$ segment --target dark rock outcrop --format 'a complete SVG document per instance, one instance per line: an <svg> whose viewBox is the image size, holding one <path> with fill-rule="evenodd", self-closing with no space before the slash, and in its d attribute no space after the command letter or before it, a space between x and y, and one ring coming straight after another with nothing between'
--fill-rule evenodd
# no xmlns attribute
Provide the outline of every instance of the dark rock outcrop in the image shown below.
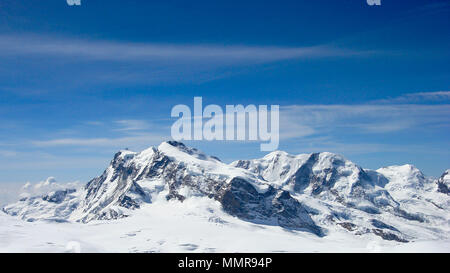
<svg viewBox="0 0 450 273"><path fill-rule="evenodd" d="M304 207L295 199L290 196L289 192L282 190L277 190L271 186L263 193L258 192L250 183L240 178L233 178L225 187L221 189L215 197L222 205L225 211L232 215L236 216L242 219L257 223L275 224L285 228L297 230L306 230L318 235L322 235L322 231L314 222Z"/></svg>
<svg viewBox="0 0 450 273"><path fill-rule="evenodd" d="M450 184L449 178L446 177L450 177L450 170L447 170L437 181L438 188L438 192L444 193L445 194L450 195L449 182Z"/></svg>

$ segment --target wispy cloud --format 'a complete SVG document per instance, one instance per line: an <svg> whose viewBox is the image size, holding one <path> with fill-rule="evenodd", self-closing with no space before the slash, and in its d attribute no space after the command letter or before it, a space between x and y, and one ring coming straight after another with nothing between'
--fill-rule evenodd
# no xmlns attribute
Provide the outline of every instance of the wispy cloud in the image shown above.
<svg viewBox="0 0 450 273"><path fill-rule="evenodd" d="M119 128L113 130L118 131L140 131L144 130L149 129L149 124L147 121L143 120L131 120L127 119L129 120L118 120L114 122L118 125L119 125Z"/></svg>
<svg viewBox="0 0 450 273"><path fill-rule="evenodd" d="M286 134L291 138L300 137L314 134L323 135L335 131L351 130L353 134L370 133L385 133L420 128L424 130L431 127L448 127L450 123L450 104L427 105L405 104L361 104L359 105L296 105L286 106L281 108L280 116L281 122L285 126L280 126L281 135ZM296 127L305 129L302 130L296 130Z"/></svg>
<svg viewBox="0 0 450 273"><path fill-rule="evenodd" d="M349 58L371 56L379 53L378 51L360 50L325 44L303 47L245 45L233 44L228 45L218 44L166 44L150 42L136 42L70 38L31 34L11 35L0 35L0 70L5 69L4 77L8 77L8 73L19 73L23 78L20 86L4 84L1 88L6 90L10 93L18 93L24 96L30 96L54 92L79 90L80 86L86 86L94 84L129 84L190 83L201 83L224 78L250 71L255 72L264 65L290 60L301 61L317 60L327 58ZM27 77L28 74L34 75L40 71L47 71L40 77ZM46 84L50 79L52 83L50 87Z"/></svg>
<svg viewBox="0 0 450 273"><path fill-rule="evenodd" d="M222 45L190 45L122 42L112 41L85 40L49 37L36 35L18 36L10 36L2 35L0 39L0 55L44 55L54 57L65 57L82 58L90 60L125 61L155 61L206 62L211 63L219 61L223 63L270 62L274 61L299 58L311 58L349 56L370 54L375 52L335 48L323 45L308 47L245 46L235 45L226 46Z"/></svg>
<svg viewBox="0 0 450 273"><path fill-rule="evenodd" d="M146 148L150 145L155 145L171 137L165 131L169 132L169 126L165 124L160 124L151 129L150 121L138 119L117 119L119 120L101 121L93 120L82 122L78 125L73 125L72 127L55 130L53 134L48 135L46 139L36 139L28 141L27 145L37 148L68 147L78 148L89 147L99 147L110 150L129 148Z"/></svg>
<svg viewBox="0 0 450 273"><path fill-rule="evenodd" d="M375 103L411 103L415 103L438 102L442 102L446 103L450 102L450 91L436 91L434 92L423 92L411 93L407 94L397 97L379 100L375 101Z"/></svg>
<svg viewBox="0 0 450 273"><path fill-rule="evenodd" d="M158 143L169 138L166 136L151 134L142 134L140 135L111 138L59 138L47 140L40 140L31 142L34 146L43 147L66 146L78 146L115 147L120 147L124 148L130 145L136 146L143 145L148 145Z"/></svg>
<svg viewBox="0 0 450 273"><path fill-rule="evenodd" d="M450 104L444 104L426 105L422 104L375 104L339 105L297 105L281 106L280 111L280 140L298 139L313 136L335 135L345 132L350 132L355 135L374 134L382 134L413 130L423 130L445 128L449 127L450 121ZM138 146L145 147L169 139L169 130L172 120L168 120L155 126L160 131L150 132L150 123L145 120L124 119L108 123L108 129L105 133L115 132L115 137L60 137L44 140L32 140L31 145L39 147L73 146L86 147L134 147ZM162 128L167 129L167 132L163 133ZM95 124L105 124L96 121Z"/></svg>
<svg viewBox="0 0 450 273"><path fill-rule="evenodd" d="M16 151L8 150L0 150L0 156L5 157L13 157L17 155L18 153Z"/></svg>
<svg viewBox="0 0 450 273"><path fill-rule="evenodd" d="M373 102L365 104L309 105L289 105L280 107L280 143L282 148L292 153L327 151L348 155L384 153L408 153L444 155L448 152L448 142L446 135L450 128L450 104L413 104L414 98L448 98L448 92L432 92L427 94L415 93L405 96L413 99L405 100L401 103L383 103ZM61 134L57 131L34 139L18 141L15 147L20 147L15 157L14 149L6 148L0 151L1 164L0 169L7 170L27 168L41 170L56 168L88 168L105 164L110 158L110 154L120 149L127 148L137 151L170 139L169 130L172 119L160 121L155 125L156 131L147 120L123 118L115 120L82 122L84 125L88 124L92 130L86 130L85 126L74 126L69 134ZM434 140L426 142L410 136L421 135L423 132ZM59 150L67 151L77 158L72 160L66 156L62 159ZM217 144L217 155L227 154L222 149L224 142ZM50 156L37 155L43 151L49 152ZM94 158L100 154L103 158ZM25 151L30 154L21 154Z"/></svg>
<svg viewBox="0 0 450 273"><path fill-rule="evenodd" d="M317 137L309 137L307 138L298 140L291 148L291 153L311 153L325 151L341 154L345 156L352 155L383 153L422 153L430 155L431 154L448 154L447 150L437 147L431 147L425 144L402 144L380 143L367 141L365 142L352 142L354 143L338 141L331 138Z"/></svg>

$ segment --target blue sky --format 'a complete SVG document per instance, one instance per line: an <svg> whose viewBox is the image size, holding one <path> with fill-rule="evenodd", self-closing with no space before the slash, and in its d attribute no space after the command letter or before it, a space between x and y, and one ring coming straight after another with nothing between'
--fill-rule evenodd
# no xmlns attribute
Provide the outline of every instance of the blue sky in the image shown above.
<svg viewBox="0 0 450 273"><path fill-rule="evenodd" d="M450 91L450 3L446 1L382 1L382 6L368 6L365 0L317 1L120 1L81 0L82 6L68 6L64 0L34 1L1 0L0 5L0 160L1 182L40 181L51 175L62 181L86 181L102 172L117 150L127 147L134 150L140 150L170 138L171 108L179 103L193 105L193 96L202 96L205 104L279 104L281 108L280 149L293 153L327 151L339 153L366 168L375 169L386 165L412 163L429 175L437 176L450 167L449 145ZM188 143L228 162L240 158L262 157L258 143L197 141Z"/></svg>

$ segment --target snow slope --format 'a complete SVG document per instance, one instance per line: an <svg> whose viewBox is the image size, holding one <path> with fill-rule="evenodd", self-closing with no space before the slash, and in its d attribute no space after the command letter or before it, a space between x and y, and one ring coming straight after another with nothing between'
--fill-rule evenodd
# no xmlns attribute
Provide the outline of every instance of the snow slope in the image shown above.
<svg viewBox="0 0 450 273"><path fill-rule="evenodd" d="M27 222L0 212L0 252L81 252L85 253L102 252L221 252L366 252L450 252L450 240L431 241L427 240L419 240L405 244L367 235L355 236L351 234L339 232L321 238L310 233L289 231L276 226L259 225L240 220L225 213L221 209L219 204L210 203L210 199L204 199L198 200L194 198L186 204L170 201L163 201L154 206L149 206L137 211L133 217L124 218L113 221L104 220L91 222L84 224L76 222L72 223L58 223L41 221Z"/></svg>

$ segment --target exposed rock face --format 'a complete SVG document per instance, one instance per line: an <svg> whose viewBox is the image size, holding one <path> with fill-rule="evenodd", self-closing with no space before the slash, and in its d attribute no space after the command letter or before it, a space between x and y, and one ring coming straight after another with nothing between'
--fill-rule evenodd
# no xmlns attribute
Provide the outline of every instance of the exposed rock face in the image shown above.
<svg viewBox="0 0 450 273"><path fill-rule="evenodd" d="M51 202L59 204L63 202L66 198L67 195L76 191L75 189L68 189L64 190L61 190L50 193L49 194L44 196L43 199L44 201Z"/></svg>
<svg viewBox="0 0 450 273"><path fill-rule="evenodd" d="M113 219L128 216L116 207L130 209L134 209L139 208L141 202L149 202L148 197L141 187L133 179L136 175L138 170L131 164L127 163L133 154L125 151L121 151L115 155L108 169L100 176L90 181L85 187L83 199L78 210L75 214L77 214L81 221L86 222L98 219Z"/></svg>
<svg viewBox="0 0 450 273"><path fill-rule="evenodd" d="M321 236L321 230L314 222L303 206L286 191L282 190L277 190L270 186L266 192L262 193L257 192L251 184L240 178L233 178L219 193L215 198L220 201L225 211L240 218L251 221L256 223L275 224L285 228L292 229L307 230Z"/></svg>
<svg viewBox="0 0 450 273"><path fill-rule="evenodd" d="M416 167L409 165L385 167L376 171L366 170L338 155L327 153L292 155L279 151L271 153L261 159L236 161L228 165L222 162L218 158L206 155L181 143L170 141L137 153L129 151L118 152L102 175L93 179L81 190L59 190L43 196L24 199L3 209L7 213L28 220L50 219L57 221L80 221L85 223L95 220L109 220L131 216L135 210L148 206L161 199L182 202L193 195L218 201L225 212L246 221L258 224L279 226L286 229L310 232L324 237L329 229L343 230L355 235L372 234L387 240L405 242L421 235L404 233L410 222L430 229L429 223L446 223L450 204L448 194L449 170L437 181L428 180ZM440 236L436 230L431 230L432 236Z"/></svg>
<svg viewBox="0 0 450 273"><path fill-rule="evenodd" d="M440 192L449 195L450 193L450 170L446 170L443 175L439 178L437 182L438 186L438 192Z"/></svg>

